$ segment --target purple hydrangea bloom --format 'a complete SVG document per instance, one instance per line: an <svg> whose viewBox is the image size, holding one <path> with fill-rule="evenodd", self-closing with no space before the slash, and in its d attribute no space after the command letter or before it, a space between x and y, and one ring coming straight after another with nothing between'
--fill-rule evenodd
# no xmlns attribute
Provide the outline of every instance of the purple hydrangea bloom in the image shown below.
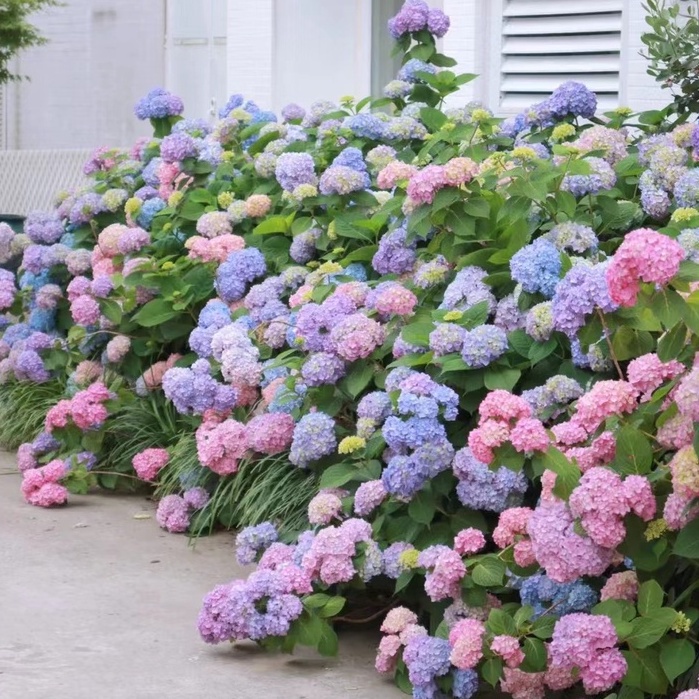
<svg viewBox="0 0 699 699"><path fill-rule="evenodd" d="M293 239L289 252L291 259L300 264L305 264L312 260L316 253L316 241L320 238L322 231L316 228L313 228L297 235Z"/></svg>
<svg viewBox="0 0 699 699"><path fill-rule="evenodd" d="M268 522L264 522L258 525L249 526L242 530L236 537L236 558L239 564L244 565L251 565L256 559L258 554L264 552L270 545L278 540L278 534L276 529L272 523Z"/></svg>
<svg viewBox="0 0 699 699"><path fill-rule="evenodd" d="M162 139L160 146L160 152L162 160L167 163L174 163L197 155L197 145L195 139L187 133L181 132L177 132L166 136Z"/></svg>
<svg viewBox="0 0 699 699"><path fill-rule="evenodd" d="M183 498L185 502L191 509L198 510L203 509L209 501L210 497L207 491L202 487L194 487L184 491Z"/></svg>
<svg viewBox="0 0 699 699"><path fill-rule="evenodd" d="M451 646L448 640L424 635L413 637L407 644L403 653L403 659L408 669L410 682L416 686L429 685L435 677L442 676L448 673L451 667L450 658Z"/></svg>
<svg viewBox="0 0 699 699"><path fill-rule="evenodd" d="M467 447L456 452L452 465L454 473L459 480L457 488L457 495L460 501L464 506L474 510L483 510L495 512L501 512L511 507L515 507L521 504L528 485L527 477L521 472L515 472L503 466L496 470L492 470L473 456L471 449Z"/></svg>
<svg viewBox="0 0 699 699"><path fill-rule="evenodd" d="M135 114L138 119L143 120L158 118L164 118L181 114L184 110L184 106L181 99L163 88L155 88L144 97L137 102L134 109Z"/></svg>
<svg viewBox="0 0 699 699"><path fill-rule="evenodd" d="M299 186L303 184L307 184L316 185L318 180L315 171L315 167L313 159L311 155L306 153L284 153L277 158L275 169L275 175L282 188L287 191L292 192Z"/></svg>
<svg viewBox="0 0 699 699"><path fill-rule="evenodd" d="M54 212L47 213L36 211L28 214L24 224L24 231L31 241L38 244L48 245L59 242L64 233L64 229L63 224L59 216Z"/></svg>
<svg viewBox="0 0 699 699"><path fill-rule="evenodd" d="M199 327L204 328L214 327L219 329L231 323L231 319L230 310L227 305L219 299L211 299L200 312L198 320Z"/></svg>
<svg viewBox="0 0 699 699"><path fill-rule="evenodd" d="M596 194L603 190L608 190L613 188L616 183L616 174L613 168L603 158L590 157L584 160L590 165L592 170L591 174L567 175L564 177L561 188L577 197L581 197L590 194Z"/></svg>
<svg viewBox="0 0 699 699"><path fill-rule="evenodd" d="M420 81L420 79L417 75L417 73L422 72L432 74L436 74L437 70L436 67L421 60L417 59L410 59L402 66L397 75L397 79L411 83L415 83Z"/></svg>
<svg viewBox="0 0 699 699"><path fill-rule="evenodd" d="M440 309L465 311L483 301L487 302L490 313L496 309L496 300L487 284L483 280L488 274L482 268L475 266L470 266L464 268L457 273L454 279L445 290L443 300L439 307Z"/></svg>
<svg viewBox="0 0 699 699"><path fill-rule="evenodd" d="M328 384L334 385L346 374L345 362L340 358L333 354L322 352L310 354L301 369L301 374L304 380L309 387L313 387Z"/></svg>
<svg viewBox="0 0 699 699"><path fill-rule="evenodd" d="M14 374L17 379L21 381L25 380L37 383L42 383L49 380L51 375L45 367L42 358L36 351L25 349L19 353L15 360Z"/></svg>
<svg viewBox="0 0 699 699"><path fill-rule="evenodd" d="M380 274L401 274L412 271L417 258L416 249L416 242L407 243L407 227L402 226L386 234L380 239L378 249L372 260L372 268Z"/></svg>
<svg viewBox="0 0 699 699"><path fill-rule="evenodd" d="M249 247L242 250L232 252L224 263L220 265L217 272L215 285L220 297L226 302L230 303L241 299L245 294L247 285L259 277L264 275L266 271L266 264L264 256L257 248Z"/></svg>
<svg viewBox="0 0 699 699"><path fill-rule="evenodd" d="M241 94L232 94L229 98L225 106L219 110L219 118L224 119L229 116L232 111L242 106L244 102L244 96Z"/></svg>
<svg viewBox="0 0 699 699"><path fill-rule="evenodd" d="M390 398L387 393L380 391L374 391L364 396L360 401L357 407L357 416L360 418L368 418L373 420L377 423L382 423L384 419L390 415L393 409Z"/></svg>
<svg viewBox="0 0 699 699"><path fill-rule="evenodd" d="M202 414L209 409L214 409L221 412L232 409L236 405L237 393L233 387L222 384L218 382L210 376L210 366L208 361L200 359L189 368L174 367L168 370L163 377L162 387L167 398L172 401L179 414Z"/></svg>
<svg viewBox="0 0 699 699"><path fill-rule="evenodd" d="M471 669L465 670L457 669L452 672L453 680L453 684L452 691L455 699L472 699L478 691L479 687L479 677L477 672Z"/></svg>
<svg viewBox="0 0 699 699"><path fill-rule="evenodd" d="M339 322L354 312L354 303L347 296L331 296L321 304L307 303L299 310L296 322L296 335L303 340L303 349L316 352L330 352L333 348L330 332Z"/></svg>
<svg viewBox="0 0 699 699"><path fill-rule="evenodd" d="M694 208L699 206L699 169L691 169L678 180L674 189L674 193L677 205L686 208Z"/></svg>
<svg viewBox="0 0 699 699"><path fill-rule="evenodd" d="M461 351L462 358L469 367L478 368L487 366L507 351L508 346L507 333L502 328L492 325L481 325L469 331L465 331Z"/></svg>
<svg viewBox="0 0 699 699"><path fill-rule="evenodd" d="M512 258L510 262L510 268L513 279L522 285L523 290L529 293L540 293L548 298L552 296L558 283L562 266L560 254L554 243L544 238L540 238L530 244L520 249Z"/></svg>
<svg viewBox="0 0 699 699"><path fill-rule="evenodd" d="M389 416L386 420L382 429L383 436L388 446L394 451L399 452L409 449L415 449L429 442L435 442L446 438L445 427L435 418L427 418L411 417L405 421L396 416Z"/></svg>
<svg viewBox="0 0 699 699"><path fill-rule="evenodd" d="M551 112L555 117L560 118L567 116L569 114L576 117L589 118L594 117L597 107L597 100L596 95L592 92L583 84L573 81L569 81L560 85L553 93L547 101Z"/></svg>
<svg viewBox="0 0 699 699"><path fill-rule="evenodd" d="M369 176L366 172L358 171L351 167L340 165L331 165L322 175L319 182L319 190L321 194L326 195L336 194L345 195L365 189L370 185L370 180Z"/></svg>
<svg viewBox="0 0 699 699"><path fill-rule="evenodd" d="M281 114L284 121L291 121L302 120L306 113L305 109L297 104L291 103L283 107L281 111Z"/></svg>
<svg viewBox="0 0 699 699"><path fill-rule="evenodd" d="M342 150L339 155L334 158L332 164L335 165L348 167L361 173L367 173L367 167L360 149L353 147L349 147Z"/></svg>
<svg viewBox="0 0 699 699"><path fill-rule="evenodd" d="M402 554L415 548L407 542L395 542L389 546L383 551L382 558L383 574L392 579L397 579L406 568L400 559Z"/></svg>
<svg viewBox="0 0 699 699"><path fill-rule="evenodd" d="M417 32L426 28L428 24L430 9L427 3L423 0L406 0L399 13L389 20L388 25L389 32L395 40L407 33Z"/></svg>
<svg viewBox="0 0 699 699"><path fill-rule="evenodd" d="M409 456L398 455L392 457L382 474L381 479L386 492L398 500L409 501L422 487L429 478L427 470L421 463Z"/></svg>
<svg viewBox="0 0 699 699"><path fill-rule="evenodd" d="M290 462L300 467L304 468L308 466L310 462L315 461L333 452L337 446L337 439L335 433L335 421L328 415L321 412L314 412L304 415L295 427L289 457Z"/></svg>
<svg viewBox="0 0 699 699"><path fill-rule="evenodd" d="M373 114L367 113L362 113L345 118L343 125L351 131L356 136L373 140L382 140L384 136L386 121Z"/></svg>
<svg viewBox="0 0 699 699"><path fill-rule="evenodd" d="M552 303L553 324L555 329L564 332L570 337L574 337L581 327L585 325L586 316L594 312L596 308L600 308L604 313L616 310L617 305L611 300L605 274L607 265L603 263L592 266L584 264L578 264L571 268L556 288Z"/></svg>
<svg viewBox="0 0 699 699"><path fill-rule="evenodd" d="M441 10L437 8L433 8L429 10L428 21L428 31L438 38L444 37L450 28L450 18Z"/></svg>

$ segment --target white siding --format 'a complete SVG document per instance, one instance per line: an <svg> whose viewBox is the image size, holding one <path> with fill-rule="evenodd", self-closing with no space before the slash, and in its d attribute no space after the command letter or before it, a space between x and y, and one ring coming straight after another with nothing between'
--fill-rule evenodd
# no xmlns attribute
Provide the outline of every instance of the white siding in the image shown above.
<svg viewBox="0 0 699 699"><path fill-rule="evenodd" d="M7 139L6 147L27 149L92 148L103 144L115 146L130 145L139 135L149 133L149 125L143 125L134 118L132 109L135 101L153 87L164 83L164 0L67 0L65 5L38 14L34 21L50 41L47 45L23 53L17 61L17 72L29 75L31 80L8 86L6 94Z"/></svg>

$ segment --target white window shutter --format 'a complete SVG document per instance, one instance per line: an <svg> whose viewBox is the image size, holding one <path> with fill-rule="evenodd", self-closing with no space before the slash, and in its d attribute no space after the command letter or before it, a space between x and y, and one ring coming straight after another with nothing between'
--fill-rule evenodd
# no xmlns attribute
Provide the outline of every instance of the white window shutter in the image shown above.
<svg viewBox="0 0 699 699"><path fill-rule="evenodd" d="M515 111L544 99L561 83L571 79L582 82L597 94L601 109L610 109L618 106L621 62L623 0L503 0L502 31L499 84L501 109L508 112Z"/></svg>

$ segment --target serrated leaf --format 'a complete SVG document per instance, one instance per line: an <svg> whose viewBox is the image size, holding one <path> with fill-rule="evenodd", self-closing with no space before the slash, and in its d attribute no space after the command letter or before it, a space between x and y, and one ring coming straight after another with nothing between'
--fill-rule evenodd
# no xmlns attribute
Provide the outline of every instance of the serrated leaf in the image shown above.
<svg viewBox="0 0 699 699"><path fill-rule="evenodd" d="M618 431L615 458L613 463L617 470L625 475L644 475L650 472L653 464L653 450L648 438L632 425L626 425Z"/></svg>
<svg viewBox="0 0 699 699"><path fill-rule="evenodd" d="M643 616L649 615L653 611L661 608L663 603L664 596L664 592L661 586L654 580L649 580L641 585L639 589L637 606L639 613Z"/></svg>
<svg viewBox="0 0 699 699"><path fill-rule="evenodd" d="M504 562L495 556L487 556L480 561L474 568L471 574L473 581L477 584L483 587L491 587L503 585L502 584L506 569Z"/></svg>
<svg viewBox="0 0 699 699"><path fill-rule="evenodd" d="M629 646L636 649L643 649L647 648L655 643L667 633L669 625L661 621L648 617L638 617L631 622L632 627L631 631L624 639Z"/></svg>

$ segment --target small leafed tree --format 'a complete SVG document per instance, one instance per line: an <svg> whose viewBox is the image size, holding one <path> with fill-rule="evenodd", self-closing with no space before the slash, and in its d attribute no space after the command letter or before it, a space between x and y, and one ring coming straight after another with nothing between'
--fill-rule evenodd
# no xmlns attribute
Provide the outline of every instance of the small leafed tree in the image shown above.
<svg viewBox="0 0 699 699"><path fill-rule="evenodd" d="M29 16L40 10L61 4L56 0L0 0L0 84L22 79L22 75L15 73L11 70L11 61L20 51L46 43L46 39L41 35L37 28L28 21Z"/></svg>

